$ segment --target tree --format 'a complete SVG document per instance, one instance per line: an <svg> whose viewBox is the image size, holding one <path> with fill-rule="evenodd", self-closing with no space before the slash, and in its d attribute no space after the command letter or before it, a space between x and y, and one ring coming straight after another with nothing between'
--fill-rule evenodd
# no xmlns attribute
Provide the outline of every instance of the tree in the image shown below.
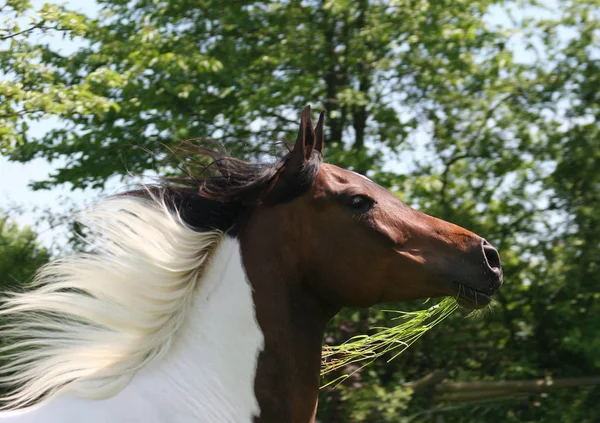
<svg viewBox="0 0 600 423"><path fill-rule="evenodd" d="M40 266L48 261L49 257L48 251L40 245L37 239L37 235L30 227L20 228L5 215L0 215L0 292L12 289L22 287L25 283L30 281L36 271Z"/></svg>
<svg viewBox="0 0 600 423"><path fill-rule="evenodd" d="M497 75L500 61L511 56L498 47L506 43L506 36L484 24L482 18L493 1L480 2L476 7L469 2L441 2L403 5L387 1L312 1L302 3L293 1L208 2L101 2L104 16L90 23L85 37L91 45L78 51L66 63L64 57L50 57L48 62L65 68L63 79L67 86L89 85L90 91L119 105L103 114L74 113L68 116L69 127L56 130L13 151L12 159L26 161L34 157L67 156L69 163L41 187L68 181L78 187L101 186L107 177L127 168L136 173L159 166L146 149L154 151L160 143L168 144L199 135L221 141L235 153L246 156L264 153L266 140L277 140L296 126L296 111L308 102L328 109L329 158L363 171L381 166L407 139L428 117L429 109L413 110L415 103L424 106L432 98L450 97L460 88L455 105L474 110L463 125L476 128L495 100L500 101L516 84L505 77L488 87L480 99L466 97ZM492 56L495 60L481 63L477 57ZM508 62L503 70L515 73Z"/></svg>
<svg viewBox="0 0 600 423"><path fill-rule="evenodd" d="M72 40L87 30L87 20L85 16L67 10L59 5L45 4L38 11L33 11L29 0L9 0L0 7L0 14L3 18L0 28L0 70L5 78L0 83L0 153L8 154L16 148L26 148L27 134L31 123L52 116L65 116L97 114L101 115L116 105L94 93L85 78L74 85L69 83L63 77L64 66L68 58L51 49L48 45L37 44L33 41L42 34L56 34Z"/></svg>
<svg viewBox="0 0 600 423"><path fill-rule="evenodd" d="M456 403L409 387L411 382L440 369L455 381L580 377L600 374L598 351L600 215L595 211L600 204L599 76L598 46L599 18L594 1L558 2L550 14L534 1L514 4L498 1L329 0L195 1L103 0L99 19L82 18L81 35L87 44L68 57L24 41L16 49L43 51L38 60L53 69L53 79L66 87L84 87L91 100L80 110L68 108L58 111L66 126L4 150L14 160L67 157L67 164L48 180L37 182L35 189L70 182L76 187L102 187L109 175L148 171L174 172L159 156L147 153L195 136L211 137L223 143L235 156L260 158L270 151L270 142L290 133L297 125L297 111L307 103L327 109L327 160L369 175L418 208L484 234L501 252L506 279L494 314L468 323L457 313L393 362L378 361L335 390L323 390L320 415L324 422L397 421L399 414L424 420L423 409L447 422L532 421L593 421L600 412L600 391L595 387L518 398L509 402L480 404ZM346 310L332 324L328 339L335 342L389 320L383 311ZM513 24L498 26L490 16L507 15ZM10 71L10 61L2 61L0 70Z"/></svg>

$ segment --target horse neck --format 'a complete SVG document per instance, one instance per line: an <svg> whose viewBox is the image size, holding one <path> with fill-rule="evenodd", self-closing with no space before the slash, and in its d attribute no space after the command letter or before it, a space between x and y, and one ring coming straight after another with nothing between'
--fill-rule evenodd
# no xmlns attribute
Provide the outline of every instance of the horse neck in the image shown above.
<svg viewBox="0 0 600 423"><path fill-rule="evenodd" d="M179 410L180 415L195 416L191 421L222 422L250 422L260 412L254 392L254 385L258 356L263 347L263 335L256 321L252 292L243 267L239 242L225 235L202 280L193 306L181 335L165 359L156 363L154 367L141 370L128 388L133 391L143 392L154 397L153 401L159 401L162 410Z"/></svg>
<svg viewBox="0 0 600 423"><path fill-rule="evenodd" d="M160 412L176 409L183 419L177 420L170 417L166 421L177 423L190 421L217 422L309 422L314 415L319 393L322 340L326 324L334 313L306 290L297 272L291 272L284 260L267 260L263 251L254 247L254 241L238 240L226 236L215 253L201 284L187 323L178 339L164 359L140 371L119 397L125 405L130 404L130 396L149 398Z"/></svg>
<svg viewBox="0 0 600 423"><path fill-rule="evenodd" d="M291 255L285 254L287 241L274 232L268 218L260 222L255 222L241 234L240 239L246 273L252 285L257 318L265 339L265 344L259 358L255 386L255 390L262 414L254 422L309 422L314 415L320 386L322 340L327 323L337 311L319 301L305 286L301 272L289 260Z"/></svg>

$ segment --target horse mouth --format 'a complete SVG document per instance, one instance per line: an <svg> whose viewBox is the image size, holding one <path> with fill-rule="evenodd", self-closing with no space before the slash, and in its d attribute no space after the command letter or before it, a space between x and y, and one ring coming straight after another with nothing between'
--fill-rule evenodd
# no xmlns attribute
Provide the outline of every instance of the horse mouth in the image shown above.
<svg viewBox="0 0 600 423"><path fill-rule="evenodd" d="M480 309L485 307L490 304L492 300L491 295L487 294L458 282L453 282L454 285L456 285L456 293L455 297L459 305L463 307L471 310Z"/></svg>

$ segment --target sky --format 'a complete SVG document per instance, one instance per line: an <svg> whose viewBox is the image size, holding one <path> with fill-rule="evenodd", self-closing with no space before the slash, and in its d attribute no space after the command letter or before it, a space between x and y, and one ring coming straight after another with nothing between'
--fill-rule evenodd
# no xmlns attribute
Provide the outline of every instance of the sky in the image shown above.
<svg viewBox="0 0 600 423"><path fill-rule="evenodd" d="M85 208L103 195L109 194L118 190L120 184L117 178L108 182L107 190L103 193L97 190L72 190L67 185L47 190L32 191L27 185L33 181L45 179L65 162L60 160L50 163L42 159L37 159L25 164L10 162L4 157L0 155L0 208L4 209L13 210L12 216L20 225L31 225L39 232L42 243L47 246L63 244L66 239L65 227L52 228L43 218L47 209L55 213L66 213L70 208L79 209ZM70 8L91 16L97 15L98 7L94 0L72 0L64 3ZM60 122L54 118L32 123L30 135L36 137L53 128L60 126ZM76 50L80 44L57 37L53 37L52 42L53 47L64 53ZM509 22L505 14L498 11L490 12L490 20L494 23L507 25ZM527 60L526 53L517 47L516 52L523 62ZM39 7L49 0L32 0L34 7ZM549 4L554 2L550 0Z"/></svg>

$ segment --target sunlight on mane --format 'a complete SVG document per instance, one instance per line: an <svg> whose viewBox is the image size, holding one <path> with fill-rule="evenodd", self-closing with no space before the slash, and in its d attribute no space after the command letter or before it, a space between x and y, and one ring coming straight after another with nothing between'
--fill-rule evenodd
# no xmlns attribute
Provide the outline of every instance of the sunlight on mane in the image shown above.
<svg viewBox="0 0 600 423"><path fill-rule="evenodd" d="M88 398L102 399L115 395L125 387L139 368L165 354L175 339L189 311L205 265L222 237L221 231L198 232L191 229L166 203L165 198L147 193L151 198L120 196L109 198L81 215L81 220L93 233L85 239L93 250L49 263L40 270L30 292L9 294L0 307L0 320L7 322L0 329L4 342L0 354L7 363L0 366L0 383L12 390L1 400L7 409L30 405L63 391L69 391Z"/></svg>

